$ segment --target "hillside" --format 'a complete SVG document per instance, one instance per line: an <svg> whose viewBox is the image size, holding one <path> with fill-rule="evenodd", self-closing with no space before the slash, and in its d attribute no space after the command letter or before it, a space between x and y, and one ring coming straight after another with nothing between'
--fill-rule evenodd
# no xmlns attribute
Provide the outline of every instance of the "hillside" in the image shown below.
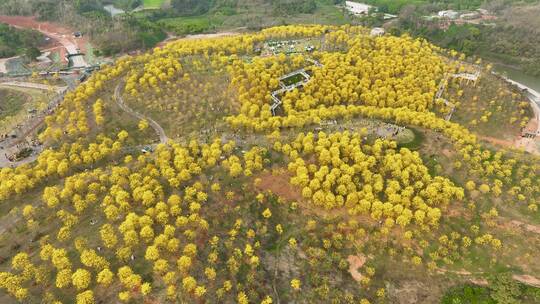
<svg viewBox="0 0 540 304"><path fill-rule="evenodd" d="M354 26L298 25L274 27L251 33L209 38L176 40L142 55L123 57L97 71L69 94L33 135L47 147L32 163L0 169L0 303L363 303L539 303L538 275L540 271L539 156L518 149L493 146L481 138L488 136L499 139L520 135L522 126L535 119L523 93L490 73L489 66L408 36L371 36L366 28Z"/></svg>
<svg viewBox="0 0 540 304"><path fill-rule="evenodd" d="M29 58L34 59L39 56L39 52L38 48L46 44L45 38L37 31L17 29L6 24L0 23L0 58L12 57L18 55L27 55Z"/></svg>
<svg viewBox="0 0 540 304"><path fill-rule="evenodd" d="M392 6L383 0L367 1L378 6L381 11L389 11L399 15L399 19L383 24L387 29L395 34L407 32L416 37L422 37L441 47L453 49L471 55L475 55L491 61L513 66L520 68L530 75L535 76L540 75L540 56L538 26L538 16L540 5L537 0L523 1L419 1L408 0L392 2ZM460 15L467 14L478 14L475 9L487 9L487 15L474 18L433 18L438 12L448 9L456 10L456 14ZM379 19L375 24L382 26L384 21ZM373 19L367 21L373 23Z"/></svg>

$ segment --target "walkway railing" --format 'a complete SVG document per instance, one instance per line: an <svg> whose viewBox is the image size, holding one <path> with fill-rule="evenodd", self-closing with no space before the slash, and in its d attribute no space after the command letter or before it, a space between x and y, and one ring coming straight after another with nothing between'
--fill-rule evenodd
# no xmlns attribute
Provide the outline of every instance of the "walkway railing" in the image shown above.
<svg viewBox="0 0 540 304"><path fill-rule="evenodd" d="M270 108L273 116L276 116L276 111L282 104L282 100L278 97L283 93L291 91L301 86L305 85L311 80L311 76L306 72L305 68L303 68L289 73L279 78L281 89L271 92L271 96L273 103ZM302 75L305 79L287 86L282 81L293 76L298 75L298 74ZM307 61L312 63L319 68L324 66L317 61L312 59L307 59Z"/></svg>

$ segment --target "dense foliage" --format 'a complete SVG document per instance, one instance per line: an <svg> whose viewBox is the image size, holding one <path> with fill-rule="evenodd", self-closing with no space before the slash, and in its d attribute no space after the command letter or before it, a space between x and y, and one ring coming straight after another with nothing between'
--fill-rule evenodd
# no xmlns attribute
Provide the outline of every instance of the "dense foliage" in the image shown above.
<svg viewBox="0 0 540 304"><path fill-rule="evenodd" d="M20 1L8 0L0 3L0 11L6 14L15 15L34 15L43 20L61 22L70 26L90 36L95 44L98 54L102 54L107 56L121 52L125 52L137 49L148 49L153 47L159 42L166 38L166 34L160 26L145 19L130 18L122 19L112 19L110 15L104 10L103 5L111 2L109 1L92 0L64 1L58 4L57 1L52 1L30 0L20 4ZM34 41L41 41L37 39Z"/></svg>
<svg viewBox="0 0 540 304"><path fill-rule="evenodd" d="M392 36L374 37L362 26L277 26L254 33L209 39L183 39L141 55L121 57L115 64L103 67L73 91L66 94L61 107L47 119L38 139L50 146L30 164L0 170L0 205L10 211L0 248L7 261L0 266L0 289L20 302L72 303L83 304L126 302L193 303L385 303L402 297L390 283L409 283L411 276L429 286L430 304L438 300L433 281L447 282L453 267L481 268L482 276L506 267L534 273L538 268L533 257L540 245L536 238L521 241L497 229L504 209L523 216L537 216L540 193L540 164L519 152L486 148L466 125L447 120L442 97L436 97L441 83L446 84L445 98L454 98L450 90L476 87L448 77L475 66L485 78L490 69L464 62L466 56L443 50L423 40ZM280 78L296 70L309 75L308 83L282 92L279 112L273 116L271 93L283 87ZM401 146L394 134L412 127L421 131L430 142L417 152ZM501 304L519 291L506 277L494 283L493 299ZM522 97L509 86L501 86L500 98L509 95L517 105ZM529 120L526 110L517 119L504 121L503 127L517 127ZM314 47L285 54L292 42ZM530 261L521 265L513 255L518 247ZM288 46L281 52L275 48L278 43ZM121 120L124 111L133 115Z"/></svg>
<svg viewBox="0 0 540 304"><path fill-rule="evenodd" d="M210 8L213 1L209 0L171 0L171 4L174 9L179 16L187 16L198 15L206 13Z"/></svg>
<svg viewBox="0 0 540 304"><path fill-rule="evenodd" d="M316 4L315 0L272 0L272 5L273 3L275 13L281 15L288 15L302 13L313 13L316 8Z"/></svg>
<svg viewBox="0 0 540 304"><path fill-rule="evenodd" d="M450 289L444 296L441 301L441 304L470 303L488 304L509 303L507 304L529 302L535 303L540 301L540 290L513 281L508 273L502 273L490 277L489 281L490 285L488 287L471 285L460 286Z"/></svg>
<svg viewBox="0 0 540 304"><path fill-rule="evenodd" d="M35 59L36 55L36 49L45 44L45 39L38 31L17 29L6 24L0 23L0 58L12 57L16 55L28 54L31 59ZM39 56L39 50L37 50L37 56Z"/></svg>

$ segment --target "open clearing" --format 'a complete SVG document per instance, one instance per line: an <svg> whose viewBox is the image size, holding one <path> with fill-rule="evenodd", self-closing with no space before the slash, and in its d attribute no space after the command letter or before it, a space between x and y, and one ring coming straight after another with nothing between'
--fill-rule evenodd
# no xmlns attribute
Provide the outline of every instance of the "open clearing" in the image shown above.
<svg viewBox="0 0 540 304"><path fill-rule="evenodd" d="M145 9L159 9L164 3L168 1L169 0L144 0L143 3Z"/></svg>
<svg viewBox="0 0 540 304"><path fill-rule="evenodd" d="M0 112L0 133L5 134L9 132L17 125L22 123L27 119L29 114L28 111L35 110L39 111L45 108L48 98L47 93L44 93L42 90L30 88L25 88L0 85L0 101L2 101L1 107L4 107L4 96L8 95L15 96L14 101L12 98L9 108L7 105L5 108L9 113Z"/></svg>
<svg viewBox="0 0 540 304"><path fill-rule="evenodd" d="M0 100L2 101L0 104L0 121L8 117L15 115L24 108L23 107L27 100L27 96L19 92L14 91L3 88L0 87Z"/></svg>

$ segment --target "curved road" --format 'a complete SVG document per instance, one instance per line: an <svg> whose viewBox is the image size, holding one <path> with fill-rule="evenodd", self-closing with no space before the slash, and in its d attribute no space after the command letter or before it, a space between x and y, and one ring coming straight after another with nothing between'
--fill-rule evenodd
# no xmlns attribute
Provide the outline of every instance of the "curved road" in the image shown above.
<svg viewBox="0 0 540 304"><path fill-rule="evenodd" d="M57 93L59 94L63 94L64 93L68 90L68 86L57 86L47 85L36 83L29 82L13 81L9 81L7 82L2 82L1 81L0 86L8 86L24 88L28 88L46 91L53 90Z"/></svg>
<svg viewBox="0 0 540 304"><path fill-rule="evenodd" d="M129 114L141 120L145 120L149 122L149 124L155 131L158 135L160 139L160 143L166 144L169 140L162 127L156 122L154 120L139 113L130 108L124 101L122 97L121 91L123 86L121 82L115 89L114 99L120 108Z"/></svg>

